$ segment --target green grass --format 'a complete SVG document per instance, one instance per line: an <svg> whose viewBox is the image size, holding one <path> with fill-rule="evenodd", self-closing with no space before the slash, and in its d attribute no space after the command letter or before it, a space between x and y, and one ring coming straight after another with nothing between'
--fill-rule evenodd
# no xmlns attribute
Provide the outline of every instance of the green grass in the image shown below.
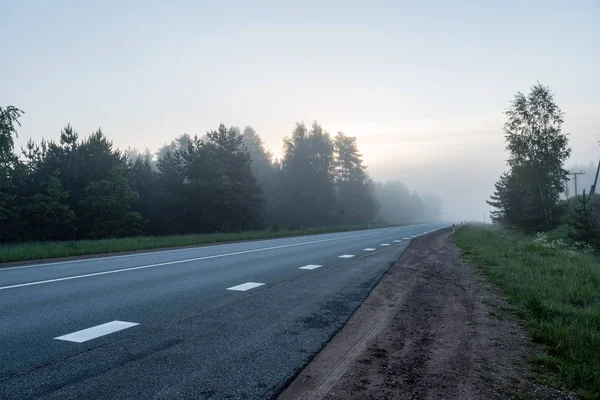
<svg viewBox="0 0 600 400"><path fill-rule="evenodd" d="M224 233L166 236L149 236L109 239L50 242L32 242L8 244L0 244L0 263L56 258L62 257L90 255L175 247L198 245L237 241L262 239L346 231L368 229L365 225L357 226L318 227L293 230L277 230L251 231L235 233Z"/></svg>
<svg viewBox="0 0 600 400"><path fill-rule="evenodd" d="M561 242L553 242L554 238L560 239L564 232L554 231L544 240L499 228L471 225L460 230L455 237L456 244L463 250L464 257L481 269L490 280L500 286L507 296L518 306L526 327L533 339L544 344L547 352L543 357L538 357L536 361L556 372L566 385L588 399L600 399L600 266L598 258L589 251L574 251Z"/></svg>

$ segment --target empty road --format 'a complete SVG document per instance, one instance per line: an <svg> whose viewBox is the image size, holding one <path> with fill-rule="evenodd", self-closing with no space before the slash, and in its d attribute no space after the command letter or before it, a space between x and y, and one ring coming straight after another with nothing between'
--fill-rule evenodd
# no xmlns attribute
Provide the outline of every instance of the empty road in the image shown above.
<svg viewBox="0 0 600 400"><path fill-rule="evenodd" d="M33 265L0 269L0 399L131 399L135 398L262 399L275 396L286 384L338 330L414 238L445 226L440 223L238 243Z"/></svg>

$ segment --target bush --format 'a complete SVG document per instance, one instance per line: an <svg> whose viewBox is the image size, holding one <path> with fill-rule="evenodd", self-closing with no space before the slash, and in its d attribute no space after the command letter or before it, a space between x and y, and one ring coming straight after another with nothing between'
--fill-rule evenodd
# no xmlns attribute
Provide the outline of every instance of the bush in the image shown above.
<svg viewBox="0 0 600 400"><path fill-rule="evenodd" d="M569 238L577 243L585 243L597 249L600 247L600 230L594 213L591 206L590 197L586 196L585 189L583 195L578 197L578 206L572 211L569 223L571 230L568 234Z"/></svg>

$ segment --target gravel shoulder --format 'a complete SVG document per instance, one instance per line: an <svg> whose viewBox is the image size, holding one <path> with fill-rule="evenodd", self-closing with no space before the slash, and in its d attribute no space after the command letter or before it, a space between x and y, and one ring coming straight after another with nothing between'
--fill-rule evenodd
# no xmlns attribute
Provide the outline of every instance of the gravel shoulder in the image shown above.
<svg viewBox="0 0 600 400"><path fill-rule="evenodd" d="M442 230L415 240L357 310L343 328L303 370L280 395L279 399L501 399L509 398L548 399L574 398L567 394L531 381L532 371L526 360L538 350L530 341L520 325L512 307L471 265L461 260L460 251L451 240L451 230Z"/></svg>

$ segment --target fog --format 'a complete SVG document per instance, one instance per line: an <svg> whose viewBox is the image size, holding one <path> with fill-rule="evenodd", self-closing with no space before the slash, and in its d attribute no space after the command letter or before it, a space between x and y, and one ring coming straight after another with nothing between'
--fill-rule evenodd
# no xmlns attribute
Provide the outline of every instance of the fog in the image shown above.
<svg viewBox="0 0 600 400"><path fill-rule="evenodd" d="M505 150L502 130L504 109L508 107L508 99L505 106L498 105L498 118L490 119L489 126L478 129L476 134L469 134L466 127L464 134L450 133L444 136L443 146L447 151L432 151L432 155L423 159L403 161L400 154L397 160L385 162L374 157L369 164L372 176L379 180L398 179L420 192L430 192L443 198L443 219L483 221L490 209L485 202L494 189L494 185L500 174L506 170L506 160L508 156ZM572 154L565 166L569 171L583 171L587 174L578 176L579 195L584 188L589 192L600 156L600 115L563 106L565 114L564 131L569 133ZM431 144L426 143L417 137L406 139L410 144L431 148ZM570 196L575 195L574 180L569 182ZM560 106L560 97L557 93L557 100Z"/></svg>
<svg viewBox="0 0 600 400"><path fill-rule="evenodd" d="M1 105L12 104L24 110L16 146L23 146L28 139L59 138L60 130L69 122L84 136L101 127L118 148L148 149L153 155L160 147L184 133L201 135L222 123L241 128L251 124L275 158L283 157L283 138L292 134L297 121L317 121L333 136L339 131L355 136L370 177L377 182L400 181L411 191L434 194L442 198L443 220L482 220L489 208L485 203L506 163L502 129L505 109L518 91L525 92L538 81L552 89L565 115L564 131L570 132L572 155L566 167L586 168L600 158L598 142L600 131L600 80L599 7L595 3L556 2L551 8L544 2L505 2L492 6L467 2L444 4L383 3L342 5L308 2L297 5L273 3L216 5L211 3L195 2L173 6L132 2L89 5L66 1L32 5L16 2L0 4L0 35L13 38L4 46L10 62L0 63ZM580 188L589 188L591 172L581 178Z"/></svg>

